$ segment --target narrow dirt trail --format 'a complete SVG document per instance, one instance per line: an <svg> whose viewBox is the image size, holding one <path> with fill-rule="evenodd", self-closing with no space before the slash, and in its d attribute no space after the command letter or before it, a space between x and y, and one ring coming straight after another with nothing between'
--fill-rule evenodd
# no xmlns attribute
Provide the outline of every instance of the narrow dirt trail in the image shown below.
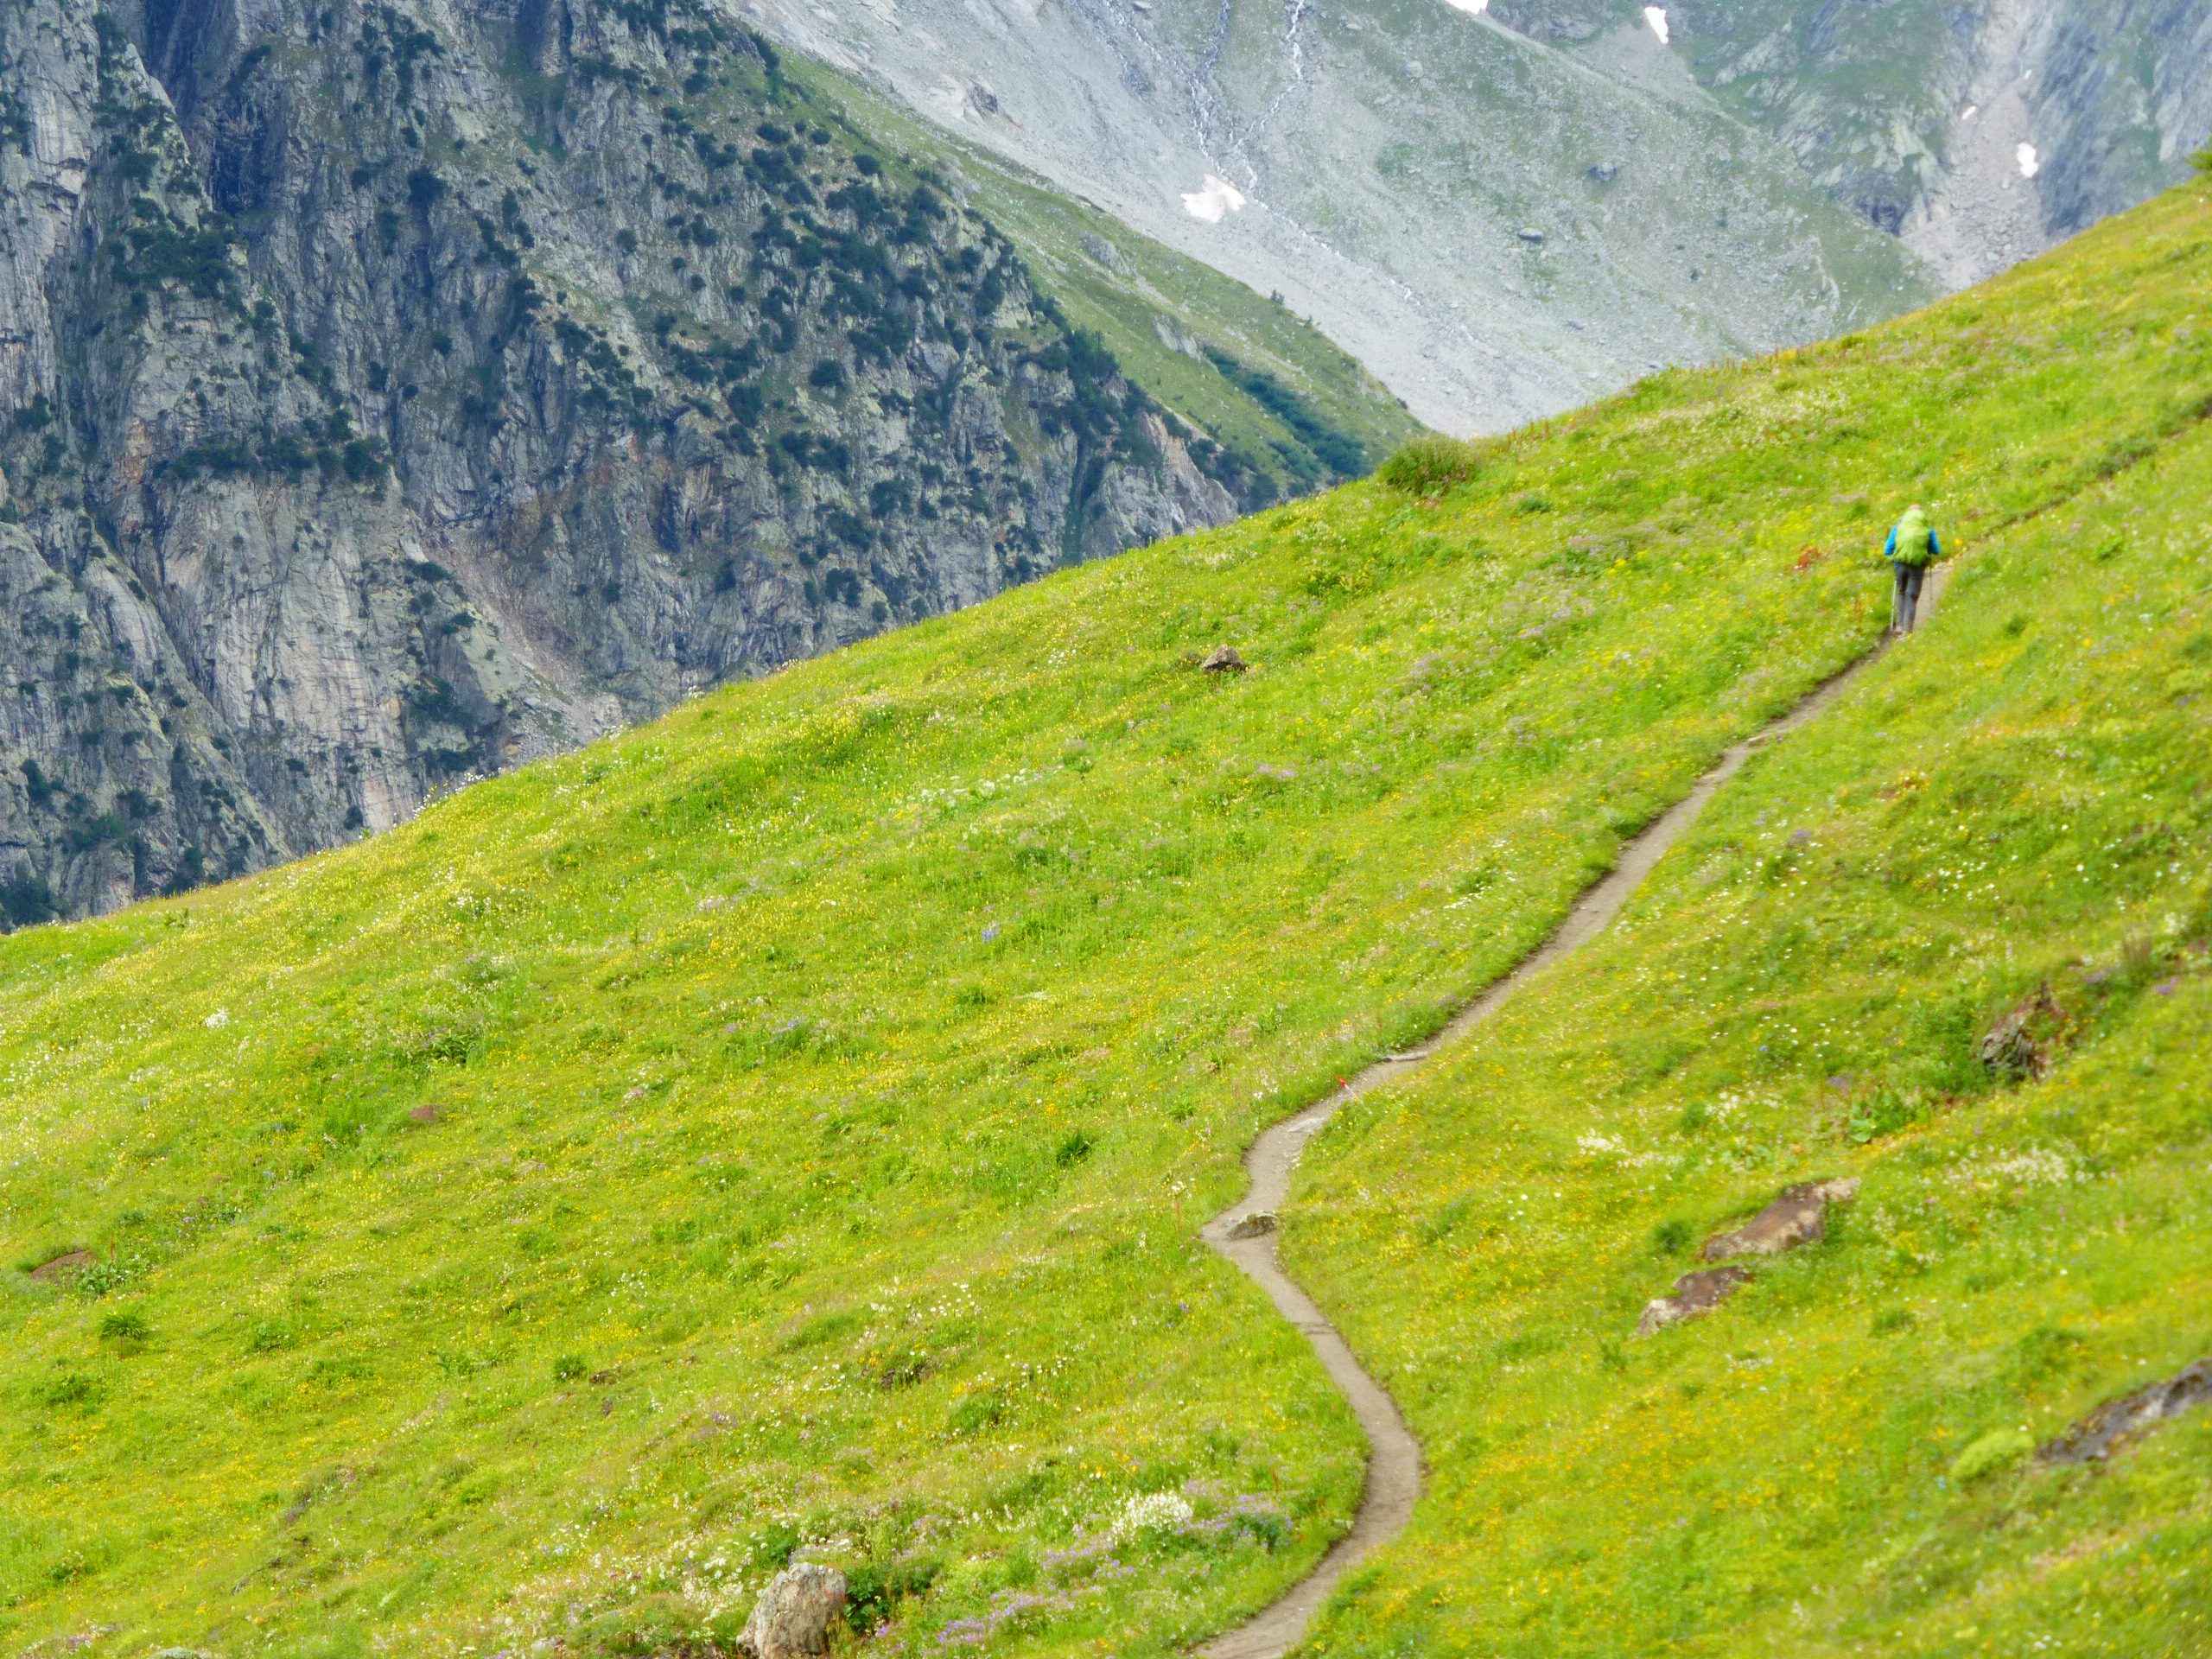
<svg viewBox="0 0 2212 1659"><path fill-rule="evenodd" d="M1394 1399L1361 1366L1340 1333L1280 1266L1272 1217L1287 1203L1293 1173L1308 1141L1348 1103L1411 1071L1475 1031L1530 981L1586 944L1607 927L1654 868L1754 752L1793 733L1822 713L1895 642L1886 634L1873 647L1756 733L1730 747L1688 793L1624 846L1615 869L1584 892L1569 914L1545 941L1463 1008L1422 1048L1372 1063L1325 1099L1262 1132L1243 1159L1251 1182L1247 1195L1201 1229L1206 1243L1257 1282L1280 1313L1303 1332L1351 1404L1370 1446L1367 1481L1354 1525L1307 1576L1243 1624L1213 1638L1198 1650L1207 1659L1281 1659L1300 1642L1311 1620L1348 1570L1403 1532L1423 1485L1421 1452ZM1952 568L1947 564L1932 569L1918 608L1921 625L1933 615ZM1267 1217L1245 1236L1238 1236L1255 1217Z"/></svg>

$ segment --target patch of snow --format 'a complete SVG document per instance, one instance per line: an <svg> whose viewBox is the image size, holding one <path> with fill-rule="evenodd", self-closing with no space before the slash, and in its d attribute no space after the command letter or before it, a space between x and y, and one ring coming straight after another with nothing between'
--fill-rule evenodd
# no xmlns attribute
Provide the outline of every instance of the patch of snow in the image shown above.
<svg viewBox="0 0 2212 1659"><path fill-rule="evenodd" d="M1967 105L1959 119L1962 122L1972 120L1979 111L1980 105Z"/></svg>
<svg viewBox="0 0 2212 1659"><path fill-rule="evenodd" d="M2040 170L2040 161L2037 150L2033 144L2024 142L2018 145L2015 155L2020 174L2023 178L2033 179Z"/></svg>
<svg viewBox="0 0 2212 1659"><path fill-rule="evenodd" d="M1645 6L1642 16L1662 46L1670 42L1670 29L1668 13L1664 8L1658 6Z"/></svg>
<svg viewBox="0 0 2212 1659"><path fill-rule="evenodd" d="M1491 0L1445 0L1445 3L1453 9L1471 16L1481 16L1487 12Z"/></svg>
<svg viewBox="0 0 2212 1659"><path fill-rule="evenodd" d="M1208 224L1219 225L1229 215L1243 210L1247 206L1247 198L1231 184L1209 173L1199 190L1182 194L1181 200L1186 212L1193 218Z"/></svg>

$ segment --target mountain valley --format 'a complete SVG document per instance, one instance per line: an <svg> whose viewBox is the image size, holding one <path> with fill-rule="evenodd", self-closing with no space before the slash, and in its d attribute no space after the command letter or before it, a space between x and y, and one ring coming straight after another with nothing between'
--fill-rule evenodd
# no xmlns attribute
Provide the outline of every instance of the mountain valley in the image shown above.
<svg viewBox="0 0 2212 1659"><path fill-rule="evenodd" d="M708 686L977 600L1031 576L1358 474L1416 426L1356 365L1267 303L1002 172L982 185L1037 233L1029 257L1091 244L1128 275L1039 287L1022 251L916 153L872 146L830 90L787 74L777 49L699 6L453 7L427 25L406 10L153 3L132 16L41 0L0 15L0 166L16 207L0 228L0 671L12 676L0 751L0 901L15 925L250 870L404 820L432 794L652 715ZM1116 346L1157 371L1157 393L1124 372Z"/></svg>
<svg viewBox="0 0 2212 1659"><path fill-rule="evenodd" d="M2088 1459L2079 1427L2212 1353L2202 1078L2212 1005L2212 833L2202 770L2211 677L2212 182L2190 184L1969 295L1820 347L1656 378L1595 406L1477 445L1418 439L1369 481L1074 569L691 702L663 719L463 790L389 833L240 880L0 940L0 1638L27 1653L726 1655L772 1575L798 1562L845 1584L844 1652L1183 1653L1298 1585L1359 1507L1363 1440L1304 1335L1195 1236L1243 1190L1243 1149L1374 1061L1426 1059L1315 1133L1274 1226L1281 1260L1400 1406L1427 1471L1409 1532L1341 1581L1306 1649L1335 1653L2190 1653L2209 1635L2208 1411L2182 1411ZM1767 733L1607 929L1456 1045L1425 1046L1537 944L1725 752ZM1733 1297L1645 1336L1653 1303L1788 1193L1848 1193L1802 1249L1725 1269ZM1910 493L1936 509L1953 571L1932 621L1870 662L1888 619L1885 504ZM1859 662L1835 702L1794 731L1774 721Z"/></svg>

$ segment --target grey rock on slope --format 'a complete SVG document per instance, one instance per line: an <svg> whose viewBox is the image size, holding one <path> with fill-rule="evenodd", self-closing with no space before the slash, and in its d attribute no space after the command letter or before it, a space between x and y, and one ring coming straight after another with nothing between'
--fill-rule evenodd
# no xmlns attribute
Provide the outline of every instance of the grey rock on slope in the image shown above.
<svg viewBox="0 0 2212 1659"><path fill-rule="evenodd" d="M767 45L694 0L477 0L334 6L314 0L143 0L100 11L73 0L14 0L0 20L0 461L10 489L0 522L0 923L104 909L392 824L438 789L585 740L706 686L981 598L1038 571L1234 515L1247 484L1236 459L1173 417L1064 321L997 232L899 164L822 126Z"/></svg>

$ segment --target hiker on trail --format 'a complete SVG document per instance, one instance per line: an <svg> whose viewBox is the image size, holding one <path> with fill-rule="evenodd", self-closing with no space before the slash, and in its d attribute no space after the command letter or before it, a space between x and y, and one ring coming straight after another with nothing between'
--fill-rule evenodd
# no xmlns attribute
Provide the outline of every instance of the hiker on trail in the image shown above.
<svg viewBox="0 0 2212 1659"><path fill-rule="evenodd" d="M1918 602L1928 568L1941 554L1940 542L1926 509L1916 503L1910 507L1890 533L1884 554L1894 565L1896 574L1892 632L1904 635L1913 631Z"/></svg>

